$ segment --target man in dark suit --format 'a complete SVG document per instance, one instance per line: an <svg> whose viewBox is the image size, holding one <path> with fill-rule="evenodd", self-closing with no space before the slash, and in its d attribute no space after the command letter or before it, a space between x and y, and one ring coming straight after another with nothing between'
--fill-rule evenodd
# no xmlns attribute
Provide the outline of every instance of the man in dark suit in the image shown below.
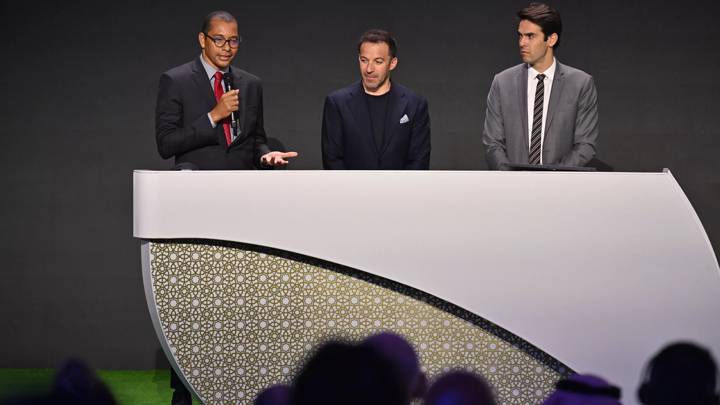
<svg viewBox="0 0 720 405"><path fill-rule="evenodd" d="M592 77L585 72L560 63L553 56L559 45L562 27L559 13L545 4L533 3L518 13L519 22L518 31L520 54L524 63L498 73L494 78L488 96L483 136L488 164L491 169L504 169L505 165L514 163L571 166L584 166L594 157L599 130L598 123L597 94Z"/></svg>
<svg viewBox="0 0 720 405"><path fill-rule="evenodd" d="M325 101L322 130L322 147L323 165L325 169L410 170L427 170L429 166L430 150L430 121L427 101L410 90L390 80L390 74L398 64L396 42L386 30L369 30L362 35L358 44L361 81L329 94Z"/></svg>
<svg viewBox="0 0 720 405"><path fill-rule="evenodd" d="M163 158L175 157L176 166L188 166L199 169L221 170L248 169L288 164L286 159L298 155L294 152L285 153L269 151L263 121L262 85L259 78L247 72L230 66L241 42L236 19L226 11L216 11L207 16L198 35L198 40L202 51L200 56L192 61L163 73L160 79L156 108L156 134L158 149ZM233 90L227 88L228 81L232 82Z"/></svg>
<svg viewBox="0 0 720 405"><path fill-rule="evenodd" d="M202 50L200 56L192 61L163 73L160 79L156 108L156 137L159 153L164 158L175 157L176 167L205 170L226 170L249 169L287 165L287 159L298 155L294 152L269 151L263 121L262 85L259 78L240 69L231 67L231 63L236 54L241 41L236 20L229 12L215 11L206 16L197 38ZM171 369L171 387L175 389L171 404L190 405L192 401L190 393ZM232 89L228 88L228 82L232 82Z"/></svg>

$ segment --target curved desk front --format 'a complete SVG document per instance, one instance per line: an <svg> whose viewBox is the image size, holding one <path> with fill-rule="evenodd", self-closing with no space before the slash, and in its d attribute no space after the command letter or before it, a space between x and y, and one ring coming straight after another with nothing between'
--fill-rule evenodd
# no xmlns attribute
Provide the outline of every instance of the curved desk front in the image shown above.
<svg viewBox="0 0 720 405"><path fill-rule="evenodd" d="M207 403L251 403L256 394L270 384L289 381L315 343L334 337L356 340L378 331L393 330L407 337L418 350L424 369L432 376L459 367L480 372L493 384L502 402L512 404L538 403L552 390L555 380L573 371L596 373L621 386L625 403L632 404L644 362L667 341L690 338L720 354L720 269L706 234L688 199L670 173L435 172L335 172L315 171L169 172L135 171L134 176L134 236L142 240L143 273L150 313L163 348L181 377Z"/></svg>

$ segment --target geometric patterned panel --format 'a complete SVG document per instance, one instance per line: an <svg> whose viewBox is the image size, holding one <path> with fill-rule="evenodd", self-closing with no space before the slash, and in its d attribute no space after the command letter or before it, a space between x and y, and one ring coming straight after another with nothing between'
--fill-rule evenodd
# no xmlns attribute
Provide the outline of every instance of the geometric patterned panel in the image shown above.
<svg viewBox="0 0 720 405"><path fill-rule="evenodd" d="M358 341L371 334L388 330L403 335L417 349L423 369L430 379L448 370L460 368L481 373L495 388L499 404L533 404L541 402L552 390L557 380L570 374L571 370L522 339L475 315L415 289L362 272L303 256L236 243L179 240L150 242L150 268L153 299L149 304L150 311L157 314L173 361L197 395L207 404L251 403L258 392L270 385L290 381L316 345L331 338Z"/></svg>

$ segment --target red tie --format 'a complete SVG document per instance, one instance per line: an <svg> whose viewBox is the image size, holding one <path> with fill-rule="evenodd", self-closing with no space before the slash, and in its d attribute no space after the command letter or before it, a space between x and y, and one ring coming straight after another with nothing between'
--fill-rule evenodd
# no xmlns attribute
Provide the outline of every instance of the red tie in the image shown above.
<svg viewBox="0 0 720 405"><path fill-rule="evenodd" d="M223 72L217 71L214 76L215 80L214 91L216 100L218 103L220 99L224 92L222 84ZM221 121L223 126L224 131L227 145L230 145L232 141L231 134L229 119L226 118Z"/></svg>

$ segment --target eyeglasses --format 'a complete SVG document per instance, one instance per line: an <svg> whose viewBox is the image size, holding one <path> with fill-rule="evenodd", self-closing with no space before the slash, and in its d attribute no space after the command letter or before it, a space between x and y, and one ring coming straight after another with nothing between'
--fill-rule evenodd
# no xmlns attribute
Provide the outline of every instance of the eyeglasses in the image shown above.
<svg viewBox="0 0 720 405"><path fill-rule="evenodd" d="M203 33L207 38L211 39L214 44L218 47L221 48L228 44L229 44L231 48L237 48L242 41L242 37L235 37L228 39L223 38L225 37L217 36L211 36L207 33Z"/></svg>

